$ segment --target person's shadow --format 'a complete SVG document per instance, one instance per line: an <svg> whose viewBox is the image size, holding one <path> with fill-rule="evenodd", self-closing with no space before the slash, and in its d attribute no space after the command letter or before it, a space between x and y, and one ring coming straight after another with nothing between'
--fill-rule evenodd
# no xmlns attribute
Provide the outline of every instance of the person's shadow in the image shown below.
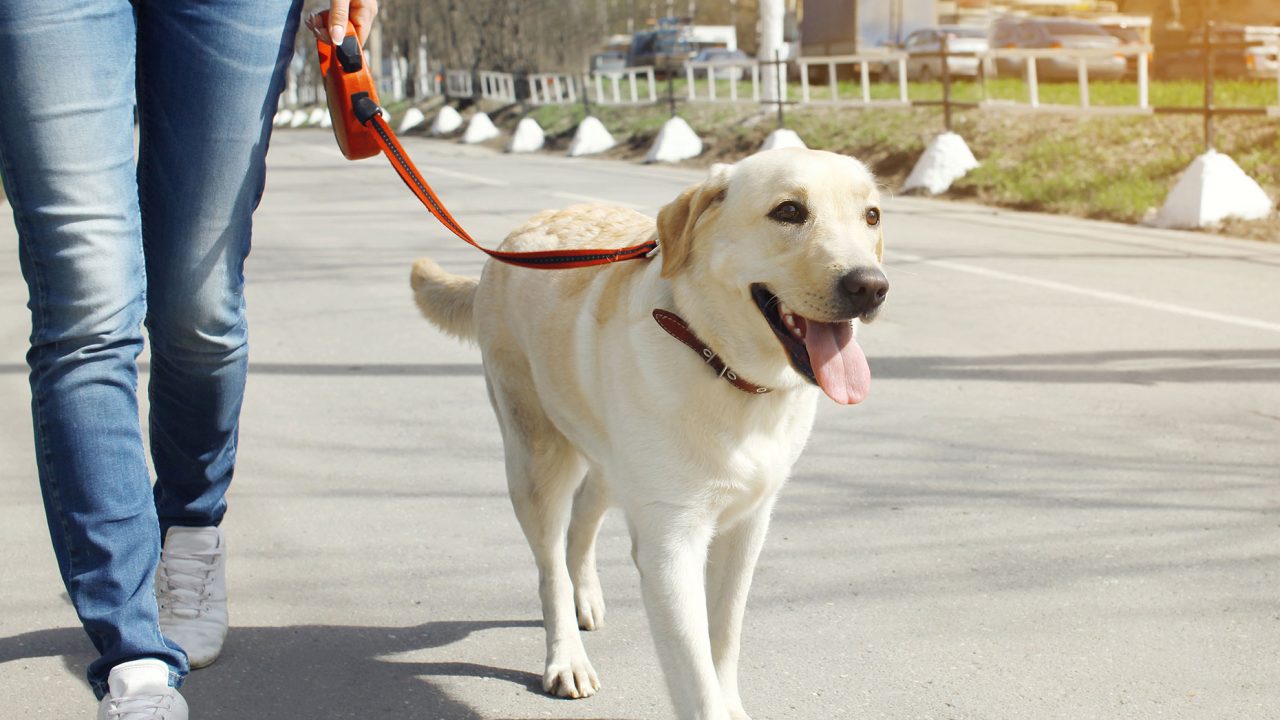
<svg viewBox="0 0 1280 720"><path fill-rule="evenodd" d="M462 640L473 632L490 629L541 627L541 621L472 621L432 622L413 627L367 627L312 625L281 627L234 627L222 657L183 686L183 694L201 718L213 720L328 720L332 718L386 718L390 720L482 720L475 710L452 698L429 679L434 676L459 676L493 678L511 683L542 696L541 677L531 672L460 662L407 662L379 660L387 655L443 647ZM0 664L27 658L61 656L68 669L80 676L93 657L91 647L80 628L59 628L0 638Z"/></svg>

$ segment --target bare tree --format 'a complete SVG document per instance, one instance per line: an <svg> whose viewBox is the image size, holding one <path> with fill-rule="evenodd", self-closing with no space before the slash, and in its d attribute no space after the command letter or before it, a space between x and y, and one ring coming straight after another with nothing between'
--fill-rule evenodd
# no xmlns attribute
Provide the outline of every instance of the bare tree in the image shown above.
<svg viewBox="0 0 1280 720"><path fill-rule="evenodd" d="M404 49L409 58L416 58L423 43L430 48L434 65L463 69L499 69L518 72L537 69L575 71L583 69L587 58L604 40L600 35L601 16L610 10L610 2L591 0L384 0L380 15L385 41Z"/></svg>
<svg viewBox="0 0 1280 720"><path fill-rule="evenodd" d="M414 79L446 69L580 72L586 69L590 55L602 49L612 34L625 34L645 28L664 10L687 11L698 24L736 24L740 43L747 48L756 48L756 26L761 0L712 0L673 2L634 0L381 0L379 19L381 48L392 50L409 62L409 72L405 73L406 90L413 94ZM767 3L792 5L796 0L763 0Z"/></svg>

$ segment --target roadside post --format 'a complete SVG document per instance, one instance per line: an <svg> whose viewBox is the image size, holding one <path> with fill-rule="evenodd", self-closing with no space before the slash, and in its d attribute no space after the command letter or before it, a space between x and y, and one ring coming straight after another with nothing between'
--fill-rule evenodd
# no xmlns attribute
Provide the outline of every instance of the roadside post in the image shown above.
<svg viewBox="0 0 1280 720"><path fill-rule="evenodd" d="M774 50L774 60L759 63L759 65L772 66L770 72L775 73L772 77L776 80L777 94L773 101L776 105L777 119L777 128L768 135L762 144L760 149L765 150L788 147L808 147L795 131L786 128L785 106L787 102L786 83L786 64L781 58L780 51ZM807 69L802 63L801 67L802 79L807 78ZM767 98L763 103L767 106L768 102ZM834 68L831 75L834 77Z"/></svg>
<svg viewBox="0 0 1280 720"><path fill-rule="evenodd" d="M774 50L773 71L777 79L777 88L778 86L777 98L778 129L785 129L785 117L784 113L785 97L785 70L780 55L780 51Z"/></svg>
<svg viewBox="0 0 1280 720"><path fill-rule="evenodd" d="M940 49L941 55L941 72L943 87L944 125L946 133L952 132L951 80L949 44L949 33L942 32Z"/></svg>
<svg viewBox="0 0 1280 720"><path fill-rule="evenodd" d="M667 92L670 117L675 118L677 114L674 92L673 77L674 73L668 70L667 75Z"/></svg>
<svg viewBox="0 0 1280 720"><path fill-rule="evenodd" d="M942 101L916 101L914 105L927 106L942 105L944 120L944 132L933 139L918 160L903 184L903 192L918 190L935 195L945 191L957 180L980 165L962 137L953 131L953 106L978 107L976 102L957 103L953 101L950 65L951 54L948 33L941 33L939 51L930 55L941 59Z"/></svg>
<svg viewBox="0 0 1280 720"><path fill-rule="evenodd" d="M1210 20L1206 22L1202 40L1204 91L1204 126L1205 152L1212 151L1214 146L1214 126L1213 122L1214 106L1214 65L1212 36L1215 25L1214 21Z"/></svg>
<svg viewBox="0 0 1280 720"><path fill-rule="evenodd" d="M1159 227L1174 228L1201 228L1211 226L1227 218L1258 219L1265 218L1273 212L1274 204L1258 183L1246 174L1232 158L1215 150L1215 132L1214 119L1216 115L1266 115L1268 111L1262 107L1217 107L1215 103L1214 52L1222 48L1244 49L1250 46L1249 42L1217 42L1214 36L1215 23L1207 20L1203 26L1201 42L1176 45L1170 49L1198 49L1200 53L1203 88L1203 101L1201 107L1154 107L1153 112L1164 114L1201 114L1203 118L1204 150L1182 173L1160 209L1147 222ZM1213 177L1213 182L1206 182L1207 177Z"/></svg>

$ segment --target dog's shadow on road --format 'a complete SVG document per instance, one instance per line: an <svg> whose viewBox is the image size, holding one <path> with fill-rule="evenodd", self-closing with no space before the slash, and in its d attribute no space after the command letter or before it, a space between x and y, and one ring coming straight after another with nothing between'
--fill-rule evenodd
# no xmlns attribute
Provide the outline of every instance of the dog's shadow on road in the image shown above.
<svg viewBox="0 0 1280 720"><path fill-rule="evenodd" d="M464 662L416 662L384 659L390 655L443 647L461 641L474 632L492 629L542 627L541 621L436 621L413 627L369 627L314 625L275 627L233 627L224 652L215 665L196 671L183 686L183 694L199 717L225 719L329 720L339 718L381 717L391 720L482 720L479 712L451 697L431 678L451 676L491 679L511 683L541 697L541 676L531 672ZM70 672L80 677L94 656L86 637L79 628L57 628L0 638L0 664L27 658L60 656Z"/></svg>

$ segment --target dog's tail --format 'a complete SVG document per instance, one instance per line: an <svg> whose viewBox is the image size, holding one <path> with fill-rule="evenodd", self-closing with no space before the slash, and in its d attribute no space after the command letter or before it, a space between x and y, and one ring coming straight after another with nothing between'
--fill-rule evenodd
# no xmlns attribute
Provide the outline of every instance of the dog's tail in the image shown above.
<svg viewBox="0 0 1280 720"><path fill-rule="evenodd" d="M423 316L446 333L463 340L474 340L476 335L473 314L474 300L478 283L477 279L449 274L432 260L424 257L417 260L413 266L410 279L416 302Z"/></svg>

